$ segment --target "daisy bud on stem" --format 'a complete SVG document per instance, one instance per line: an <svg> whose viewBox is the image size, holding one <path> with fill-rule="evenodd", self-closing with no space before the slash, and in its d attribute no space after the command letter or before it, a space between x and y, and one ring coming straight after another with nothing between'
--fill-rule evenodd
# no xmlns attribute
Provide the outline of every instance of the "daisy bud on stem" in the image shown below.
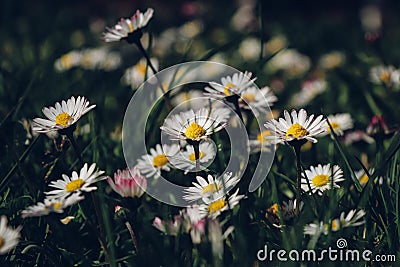
<svg viewBox="0 0 400 267"><path fill-rule="evenodd" d="M132 227L128 219L128 210L120 206L115 206L115 217L119 219L124 223L128 230L130 235L137 254L139 254L138 246L136 238Z"/></svg>

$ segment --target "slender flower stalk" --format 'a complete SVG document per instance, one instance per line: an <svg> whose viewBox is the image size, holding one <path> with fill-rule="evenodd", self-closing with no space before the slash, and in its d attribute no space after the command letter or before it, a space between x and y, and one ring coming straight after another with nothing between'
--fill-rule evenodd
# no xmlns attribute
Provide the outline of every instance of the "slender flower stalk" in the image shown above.
<svg viewBox="0 0 400 267"><path fill-rule="evenodd" d="M133 228L128 219L128 215L127 214L129 211L126 209L120 206L115 206L115 214L116 218L120 219L124 223L127 228L132 240L134 246L137 254L139 254L138 244L137 241Z"/></svg>

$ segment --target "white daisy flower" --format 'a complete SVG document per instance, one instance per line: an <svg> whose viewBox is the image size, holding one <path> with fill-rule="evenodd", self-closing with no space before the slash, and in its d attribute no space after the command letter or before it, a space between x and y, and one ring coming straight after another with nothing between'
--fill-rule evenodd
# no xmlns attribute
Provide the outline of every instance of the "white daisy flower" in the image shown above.
<svg viewBox="0 0 400 267"><path fill-rule="evenodd" d="M238 190L227 199L223 190L221 190L213 194L213 197L210 198L206 197L203 198L204 204L199 205L200 214L204 217L208 216L214 218L215 218L219 215L224 211L231 209L232 209L239 203L241 199L245 198L245 196L243 195L238 195L239 189L236 189Z"/></svg>
<svg viewBox="0 0 400 267"><path fill-rule="evenodd" d="M98 190L96 186L90 186L98 181L108 178L104 176L103 177L104 171L95 170L97 164L93 163L88 170L88 165L89 164L85 163L79 174L75 171L72 172L72 176L70 177L64 174L62 176L63 180L52 181L49 186L57 189L47 192L45 194L55 198L63 198L67 196L76 192L89 192L94 190Z"/></svg>
<svg viewBox="0 0 400 267"><path fill-rule="evenodd" d="M318 222L320 223L311 223L304 226L304 234L306 235L315 236L319 236L322 234L327 235L328 233L328 226L326 223L325 225L323 221Z"/></svg>
<svg viewBox="0 0 400 267"><path fill-rule="evenodd" d="M217 132L225 127L227 121L230 117L230 110L226 108L218 108L212 109L210 113L206 108L202 108L195 112L196 111L191 110L173 115L165 119L164 124L160 128L162 131L171 136L176 140L181 139L188 141L199 141L208 138L212 133Z"/></svg>
<svg viewBox="0 0 400 267"><path fill-rule="evenodd" d="M15 229L7 225L7 217L3 215L0 220L0 255L6 254L7 253L17 246L18 243L20 238L20 232L22 228L21 226L20 226Z"/></svg>
<svg viewBox="0 0 400 267"><path fill-rule="evenodd" d="M143 13L138 10L136 12L131 18L122 18L118 23L118 24L111 28L106 27L106 32L103 33L103 40L106 42L114 42L119 41L125 39L129 42L129 37L134 35L136 33L140 39L142 33L141 29L148 25L147 24L152 17L154 12L154 10L150 8L144 13Z"/></svg>
<svg viewBox="0 0 400 267"><path fill-rule="evenodd" d="M314 121L314 113L307 118L307 112L302 108L297 114L297 110L292 110L291 115L286 109L284 112L284 119L279 117L279 121L272 119L266 122L265 127L272 132L272 136L265 137L275 143L280 143L294 141L299 140L310 141L316 144L317 140L313 137L324 132L325 130L324 126L325 120L322 115L318 116Z"/></svg>
<svg viewBox="0 0 400 267"><path fill-rule="evenodd" d="M366 214L367 213L363 210L357 210L359 211L354 210L350 210L348 214L346 215L345 216L345 212L342 212L340 216L340 224L342 228L349 227L353 227L361 225L365 223L365 221L364 220L360 221Z"/></svg>
<svg viewBox="0 0 400 267"><path fill-rule="evenodd" d="M147 181L145 177L141 176L139 169L136 167L133 168L122 170L118 170L114 174L114 179L107 177L107 180L112 189L122 197L141 197L145 191L147 186Z"/></svg>
<svg viewBox="0 0 400 267"><path fill-rule="evenodd" d="M81 55L80 51L71 51L63 55L55 61L54 66L55 70L59 72L67 71L68 70L79 65L80 64L81 56Z"/></svg>
<svg viewBox="0 0 400 267"><path fill-rule="evenodd" d="M184 190L185 194L182 198L188 201L196 201L204 198L205 197L210 197L217 193L221 191L226 193L237 184L241 179L237 176L233 176L232 172L224 173L222 177L215 178L211 175L207 175L207 182L203 177L199 176L196 177L197 182L192 182L193 186L188 188Z"/></svg>
<svg viewBox="0 0 400 267"><path fill-rule="evenodd" d="M125 70L124 74L122 78L122 83L126 85L130 85L132 89L136 89L144 82L146 77L148 78L153 75L153 73L151 69L148 65L146 59L142 58L136 65ZM158 68L158 60L155 58L151 58L150 60L152 64L157 71Z"/></svg>
<svg viewBox="0 0 400 267"><path fill-rule="evenodd" d="M251 79L252 72L244 72L236 73L231 76L228 76L221 78L221 83L213 82L208 83L212 87L205 87L205 91L209 92L204 94L212 97L219 98L220 99L236 95L241 95L242 91L246 89L253 84L256 78Z"/></svg>
<svg viewBox="0 0 400 267"><path fill-rule="evenodd" d="M272 135L270 130L263 130L255 136L251 137L249 141L250 153L257 153L261 151L270 151L272 143L271 144L271 140L266 139L267 136L271 136Z"/></svg>
<svg viewBox="0 0 400 267"><path fill-rule="evenodd" d="M338 165L334 165L332 169L329 164L322 166L320 163L317 167L311 166L309 170L305 170L305 177L303 172L301 182L302 183L301 187L305 192L309 192L309 187L308 182L310 185L312 193L317 193L321 196L324 191L335 188L341 188L336 183L344 180L343 172Z"/></svg>
<svg viewBox="0 0 400 267"><path fill-rule="evenodd" d="M350 114L348 113L340 113L342 114L330 115L328 116L328 120L332 127L336 135L340 136L344 135L344 131L348 130L353 128L353 121ZM320 135L326 135L331 132L331 130L327 122L325 124L325 131Z"/></svg>
<svg viewBox="0 0 400 267"><path fill-rule="evenodd" d="M206 220L203 216L202 218L198 205L194 205L188 207L181 212L181 214L183 218L184 228L185 232L189 232L192 240L193 244L200 244L202 239L202 237L205 233L206 227Z"/></svg>
<svg viewBox="0 0 400 267"><path fill-rule="evenodd" d="M62 103L56 102L55 107L46 107L41 110L48 119L37 118L33 119L33 123L32 130L41 133L45 133L53 131L60 131L76 125L74 124L85 114L97 106L95 105L89 106L89 102L84 96L79 96L75 99L73 95L67 102L63 100Z"/></svg>
<svg viewBox="0 0 400 267"><path fill-rule="evenodd" d="M370 69L370 81L376 84L383 84L389 87L398 87L400 84L400 70L395 69L393 66L376 66Z"/></svg>
<svg viewBox="0 0 400 267"><path fill-rule="evenodd" d="M257 115L259 113L266 113L269 107L273 106L274 102L278 100L276 96L268 86L266 86L260 89L256 87L252 86L245 89L241 92L240 97L239 106L244 109L251 110Z"/></svg>
<svg viewBox="0 0 400 267"><path fill-rule="evenodd" d="M187 145L186 150L180 153L173 157L170 157L170 161L172 165L178 169L185 170L185 174L189 173L188 172L196 170L196 160L193 145ZM215 157L216 153L213 143L209 142L202 142L199 146L199 156L200 168L204 169L204 168L208 166Z"/></svg>
<svg viewBox="0 0 400 267"><path fill-rule="evenodd" d="M243 40L240 45L238 51L242 58L247 61L247 60L251 61L255 60L259 58L261 49L261 45L259 39L257 38L251 37Z"/></svg>
<svg viewBox="0 0 400 267"><path fill-rule="evenodd" d="M161 170L169 172L172 166L169 158L176 155L179 151L179 146L176 144L168 145L164 144L162 147L159 143L155 147L150 149L150 154L143 155L141 159L138 159L136 167L140 170L141 173L147 177L153 177L158 178L161 172Z"/></svg>
<svg viewBox="0 0 400 267"><path fill-rule="evenodd" d="M65 208L74 204L84 199L84 195L83 197L80 192L77 192L66 198L46 198L45 197L44 202L38 202L37 204L30 206L24 210L21 214L22 218L30 217L34 217L47 215L52 212L59 213L63 213Z"/></svg>

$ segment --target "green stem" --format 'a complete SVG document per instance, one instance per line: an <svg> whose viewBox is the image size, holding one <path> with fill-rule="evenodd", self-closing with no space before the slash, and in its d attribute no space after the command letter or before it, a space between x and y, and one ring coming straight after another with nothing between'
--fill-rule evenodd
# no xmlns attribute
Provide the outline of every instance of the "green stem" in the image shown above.
<svg viewBox="0 0 400 267"><path fill-rule="evenodd" d="M133 229L131 225L127 220L125 223L125 224L129 232L133 243L136 250L137 254L139 254L139 251L137 242Z"/></svg>
<svg viewBox="0 0 400 267"><path fill-rule="evenodd" d="M156 75L158 71L156 70L149 57L147 52L144 48L140 40L140 39L136 42L135 43L136 45L145 58L147 62L147 65L150 67L158 82L163 94L163 97L166 103L167 108L170 112L172 110L172 106L169 99L166 94L167 94L167 92L163 86L157 75Z"/></svg>
<svg viewBox="0 0 400 267"><path fill-rule="evenodd" d="M295 214L298 215L299 211L300 204L301 198L301 145L295 145L294 148L295 153L296 157L296 162L297 180L297 186L296 199L296 203Z"/></svg>
<svg viewBox="0 0 400 267"><path fill-rule="evenodd" d="M73 131L68 131L66 134L66 135L68 138L78 158L80 163L81 163L82 167L84 164L84 162L75 140L73 135Z"/></svg>

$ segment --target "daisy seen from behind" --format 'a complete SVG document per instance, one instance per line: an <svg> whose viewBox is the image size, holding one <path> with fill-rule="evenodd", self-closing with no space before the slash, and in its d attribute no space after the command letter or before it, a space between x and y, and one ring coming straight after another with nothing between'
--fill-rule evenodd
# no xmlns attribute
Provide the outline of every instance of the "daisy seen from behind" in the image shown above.
<svg viewBox="0 0 400 267"><path fill-rule="evenodd" d="M20 236L20 232L22 228L21 226L20 226L15 229L7 225L8 223L7 217L3 214L0 219L0 255L6 254L7 253L17 246Z"/></svg>
<svg viewBox="0 0 400 267"><path fill-rule="evenodd" d="M78 174L76 171L73 171L71 177L64 174L62 175L62 179L56 181L52 181L49 186L56 189L48 192L45 192L45 194L51 197L58 198L62 198L67 196L76 192L89 192L98 189L93 184L108 177L102 176L105 171L96 170L96 165L94 162L88 169L88 165L86 162Z"/></svg>
<svg viewBox="0 0 400 267"><path fill-rule="evenodd" d="M193 186L185 189L184 188L185 194L183 197L186 201L196 201L204 198L205 197L212 197L216 193L220 192L226 193L237 184L240 180L239 176L235 176L230 172L228 172L217 178L214 178L210 173L207 177L207 180L200 176L196 177L197 182L192 182Z"/></svg>
<svg viewBox="0 0 400 267"><path fill-rule="evenodd" d="M301 187L305 192L309 192L311 187L312 193L317 193L320 195L322 195L324 191L335 188L341 188L337 183L338 182L344 181L343 172L339 166L335 165L331 168L330 164L324 165L319 164L317 167L311 166L309 170L305 170L305 175L303 171L301 182Z"/></svg>
<svg viewBox="0 0 400 267"><path fill-rule="evenodd" d="M140 39L142 35L142 29L147 26L148 23L153 16L154 10L149 7L145 13L140 12L140 10L137 10L134 15L130 18L122 18L115 26L111 27L106 27L106 31L103 34L103 40L106 42L117 42L122 40L126 40L130 43L134 42Z"/></svg>
<svg viewBox="0 0 400 267"><path fill-rule="evenodd" d="M150 149L150 154L143 155L140 160L138 158L136 167L140 170L140 172L148 178L153 177L158 178L162 171L169 172L173 166L171 164L169 158L175 156L180 150L178 145L176 144L169 145L165 144L162 145L158 144L155 147Z"/></svg>
<svg viewBox="0 0 400 267"><path fill-rule="evenodd" d="M37 118L33 119L32 130L41 133L46 133L54 131L58 131L63 135L67 129L74 130L76 126L76 122L85 114L97 106L95 105L89 106L89 102L84 96L78 96L76 99L73 95L71 98L66 101L64 99L61 103L56 102L54 107L46 107L41 110L48 119Z"/></svg>

